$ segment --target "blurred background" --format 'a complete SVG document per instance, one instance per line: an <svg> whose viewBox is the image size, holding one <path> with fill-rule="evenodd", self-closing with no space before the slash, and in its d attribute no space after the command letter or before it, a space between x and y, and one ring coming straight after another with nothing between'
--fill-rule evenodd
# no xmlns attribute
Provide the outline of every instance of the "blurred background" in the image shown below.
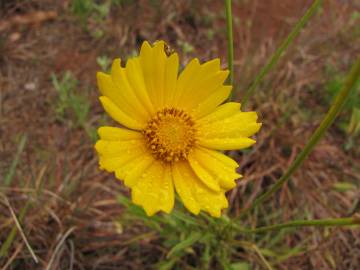
<svg viewBox="0 0 360 270"><path fill-rule="evenodd" d="M163 39L179 53L182 66L195 56L203 62L219 56L226 69L227 44L224 1L114 0L101 1L93 0L0 0L0 269L235 269L360 269L360 231L353 229L307 228L268 232L258 235L245 235L228 225L230 219L238 222L240 210L248 206L287 169L320 122L341 87L347 72L360 51L359 2L350 0L326 0L282 58L257 89L249 104L249 109L257 111L263 124L254 148L234 154L244 176L236 188L228 193L230 207L222 219L216 220L204 215L193 217L178 204L173 214L147 218L143 211L129 202L129 192L113 175L99 171L93 145L97 138L96 129L101 125L114 123L104 113L99 103L95 75L98 70L108 71L113 58L120 57L124 60L136 55L143 40ZM298 219L341 217L351 216L359 211L360 150L359 145L360 121L359 83L338 119L301 168L275 196L240 222L244 226L262 226ZM306 0L233 0L236 100L240 99L259 71L313 1Z"/></svg>

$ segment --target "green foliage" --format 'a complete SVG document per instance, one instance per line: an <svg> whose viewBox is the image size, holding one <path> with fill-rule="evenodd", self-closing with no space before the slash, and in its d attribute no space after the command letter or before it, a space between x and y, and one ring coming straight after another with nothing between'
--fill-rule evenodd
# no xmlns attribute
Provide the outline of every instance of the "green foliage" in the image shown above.
<svg viewBox="0 0 360 270"><path fill-rule="evenodd" d="M73 0L71 4L71 10L80 20L82 24L85 29L92 37L96 38L100 38L104 35L106 26L105 24L105 20L108 16L110 11L111 5L111 1L103 1L102 3L98 3L93 0Z"/></svg>
<svg viewBox="0 0 360 270"><path fill-rule="evenodd" d="M220 269L250 269L245 267L247 264L243 262L237 262L233 264L230 261L232 253L236 252L236 246L232 244L236 232L229 224L229 220L225 218L219 219L215 219L210 217L205 214L195 218L188 213L182 208L173 210L172 214L156 215L149 218L142 208L133 204L126 196L119 195L118 199L120 203L126 206L127 211L123 214L118 222L125 226L141 221L144 225L157 233L162 243L168 252L165 259L158 263L155 268L164 270L169 269L180 269L180 261L186 258L192 257L196 259L196 265L193 266L197 269L210 269L210 265L218 265Z"/></svg>
<svg viewBox="0 0 360 270"><path fill-rule="evenodd" d="M337 126L347 135L348 135L346 144L344 148L349 149L355 146L355 142L356 138L360 135L360 95L359 91L360 87L360 80L358 79L355 84L355 90L351 92L351 93L344 106L342 115L344 116L338 120ZM346 75L340 72L330 65L327 70L329 80L325 84L326 95L326 99L327 103L330 103L332 98L337 95L340 91L345 81Z"/></svg>
<svg viewBox="0 0 360 270"><path fill-rule="evenodd" d="M133 0L106 0L102 1L88 0L72 0L71 5L71 12L79 18L82 24L85 29L91 36L95 38L99 38L103 37L106 32L106 26L105 22L109 15L112 6L122 6L132 4Z"/></svg>
<svg viewBox="0 0 360 270"><path fill-rule="evenodd" d="M11 185L17 166L20 160L20 157L26 145L27 139L27 135L25 134L24 133L21 137L19 142L18 145L17 151L13 160L6 175L5 176L3 182L0 184L7 186Z"/></svg>
<svg viewBox="0 0 360 270"><path fill-rule="evenodd" d="M93 140L97 139L96 138L96 134L94 130L87 125L88 120L88 116L90 108L90 103L87 97L76 92L78 85L78 81L74 77L71 72L68 71L64 73L63 78L59 79L54 73L51 76L52 83L58 94L58 99L55 105L55 112L56 118L60 121L69 123L71 127L76 128L84 128L89 137Z"/></svg>
<svg viewBox="0 0 360 270"><path fill-rule="evenodd" d="M110 58L104 55L105 56L100 56L96 58L97 63L100 67L102 71L107 72L110 70L111 60Z"/></svg>
<svg viewBox="0 0 360 270"><path fill-rule="evenodd" d="M111 1L103 1L103 3L99 4L96 1L92 0L73 0L71 6L71 10L75 15L80 17L82 20L86 20L89 16L91 16L97 19L103 19L108 15L110 8Z"/></svg>
<svg viewBox="0 0 360 270"><path fill-rule="evenodd" d="M189 43L185 41L178 40L178 44L181 48L184 54L188 54L193 52L194 51L194 47Z"/></svg>
<svg viewBox="0 0 360 270"><path fill-rule="evenodd" d="M347 75L340 72L334 68L330 66L327 71L329 80L326 82L325 87L326 92L328 101L331 101L333 97L337 95L340 91L344 83L346 76ZM358 79L354 87L358 90L352 91L343 108L344 112L347 113L351 111L354 107L359 107L360 105L360 96L359 94L360 80Z"/></svg>

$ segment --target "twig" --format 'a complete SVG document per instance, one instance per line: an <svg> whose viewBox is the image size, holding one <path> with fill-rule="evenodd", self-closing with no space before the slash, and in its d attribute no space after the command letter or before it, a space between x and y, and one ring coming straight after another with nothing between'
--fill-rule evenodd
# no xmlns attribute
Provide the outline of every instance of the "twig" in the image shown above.
<svg viewBox="0 0 360 270"><path fill-rule="evenodd" d="M301 166L304 161L312 151L324 134L334 121L338 114L341 110L347 99L350 95L360 75L360 56L353 66L350 72L347 77L342 89L336 97L332 105L319 126L312 135L303 149L288 169L268 191L258 197L251 206L243 211L240 217L244 216L246 214L257 206L265 201L270 197L284 185L290 178L293 173Z"/></svg>
<svg viewBox="0 0 360 270"><path fill-rule="evenodd" d="M38 259L30 245L26 237L18 220L15 213L12 208L9 201L6 196L2 195L3 198L5 202L8 207L11 214L13 218L17 228L21 235L25 243L25 244L29 251L31 255L35 262L36 263L40 262L38 260Z"/></svg>
<svg viewBox="0 0 360 270"><path fill-rule="evenodd" d="M54 252L53 252L48 264L46 268L46 270L50 270L51 268L51 266L55 259L61 247L66 239L76 228L77 227L72 227L63 235L55 248Z"/></svg>
<svg viewBox="0 0 360 270"><path fill-rule="evenodd" d="M309 8L304 15L298 22L293 29L280 46L273 54L268 62L261 70L250 87L245 93L241 101L243 109L248 101L248 100L255 90L256 88L265 76L279 60L283 53L299 34L301 30L313 15L320 5L322 0L315 0Z"/></svg>

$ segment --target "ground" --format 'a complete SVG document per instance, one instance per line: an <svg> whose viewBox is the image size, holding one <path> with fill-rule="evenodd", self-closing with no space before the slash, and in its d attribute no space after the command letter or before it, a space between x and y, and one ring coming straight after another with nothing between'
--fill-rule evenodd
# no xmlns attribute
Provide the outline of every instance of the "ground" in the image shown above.
<svg viewBox="0 0 360 270"><path fill-rule="evenodd" d="M360 230L348 228L310 228L276 232L248 237L232 230L225 234L227 226L201 215L193 225L194 216L186 213L179 205L178 216L147 219L127 201L129 191L114 176L99 170L93 147L97 127L104 123L113 123L104 113L99 103L95 75L98 70L107 70L112 59L119 57L125 60L137 53L142 41L164 39L179 53L182 66L195 56L203 61L218 57L226 69L226 35L224 6L222 1L161 1L123 0L101 1L89 0L61 1L39 0L5 0L0 2L0 243L0 268L9 269L223 269L303 269L358 269L360 262ZM328 0L311 20L282 58L257 89L246 110L257 110L263 125L256 144L251 150L230 153L240 164L239 170L244 176L235 189L228 193L230 205L227 215L230 220L237 220L241 212L282 175L301 150L324 116L359 51L359 31L356 27L359 20L359 7L356 1ZM355 108L359 108L360 100L355 92L335 123L300 169L273 198L242 221L243 226L258 226L284 222L294 219L348 217L359 212L360 157L358 148L359 136L351 127ZM240 100L260 69L313 1L239 1L233 1L235 52L235 99ZM183 239L190 239L182 250L168 251ZM198 237L209 227L211 242ZM19 220L22 234L14 221L14 215ZM180 222L172 226L170 220Z"/></svg>

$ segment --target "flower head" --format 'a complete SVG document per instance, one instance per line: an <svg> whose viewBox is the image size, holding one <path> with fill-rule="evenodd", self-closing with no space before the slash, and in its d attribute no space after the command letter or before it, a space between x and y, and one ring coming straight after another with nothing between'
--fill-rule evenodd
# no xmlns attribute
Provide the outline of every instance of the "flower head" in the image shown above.
<svg viewBox="0 0 360 270"><path fill-rule="evenodd" d="M143 207L149 216L159 211L172 212L175 189L186 208L196 215L202 210L216 217L221 216L221 210L229 205L224 193L236 186L235 180L241 177L236 171L237 163L219 151L245 148L251 146L256 141L248 137L260 130L261 124L256 122L257 116L255 112L241 112L239 103L233 102L223 103L228 97L232 87L223 84L229 72L220 68L220 59L215 59L202 64L196 58L189 62L179 76L179 59L177 53L171 52L163 41L158 41L152 47L146 40L141 47L139 56L129 59L123 68L120 59L113 60L111 74L98 73L97 77L101 95L100 99L105 111L123 127L100 127L98 131L100 137L95 146L99 156L100 167L109 172L115 172L115 176L120 179L130 188L133 202Z"/></svg>

